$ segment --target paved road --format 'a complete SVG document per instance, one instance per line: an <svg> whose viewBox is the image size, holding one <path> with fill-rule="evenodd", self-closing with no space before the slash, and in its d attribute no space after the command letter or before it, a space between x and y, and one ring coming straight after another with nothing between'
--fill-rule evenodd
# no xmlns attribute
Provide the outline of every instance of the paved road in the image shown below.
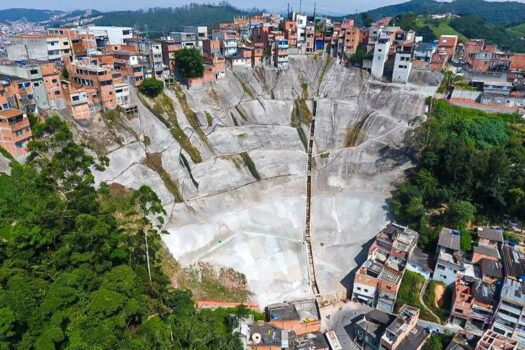
<svg viewBox="0 0 525 350"><path fill-rule="evenodd" d="M322 325L322 331L334 330L341 344L345 350L356 350L360 348L352 341L350 330L350 326L353 319L373 309L363 304L352 302L335 304L334 306L329 306L321 309Z"/></svg>
<svg viewBox="0 0 525 350"><path fill-rule="evenodd" d="M348 302L322 308L321 307L322 327L322 331L334 330L341 344L345 350L357 350L360 348L352 341L351 326L352 320L373 309L365 305L354 302ZM418 320L418 325L426 329L431 329L440 333L446 333L455 334L461 327L449 324L445 325L441 325L436 323L422 320Z"/></svg>

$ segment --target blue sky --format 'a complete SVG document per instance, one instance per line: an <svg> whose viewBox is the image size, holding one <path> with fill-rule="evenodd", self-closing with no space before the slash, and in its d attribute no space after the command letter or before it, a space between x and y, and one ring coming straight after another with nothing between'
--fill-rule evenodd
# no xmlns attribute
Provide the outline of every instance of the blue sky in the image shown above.
<svg viewBox="0 0 525 350"><path fill-rule="evenodd" d="M90 0L86 1L64 0L0 0L0 9L15 7L24 8L56 9L65 10L72 10L81 7L87 7L105 11L130 9L131 10L159 6L157 7L180 6L192 2L198 2L205 3L214 2L214 0L104 0ZM317 7L320 12L328 14L343 14L372 9L381 6L404 2L404 0L317 0ZM274 11L285 11L288 1L294 10L299 8L299 0L231 0L228 2L240 8L253 7L263 8ZM313 9L314 0L302 0L303 9ZM525 0L518 0L521 2L525 2Z"/></svg>

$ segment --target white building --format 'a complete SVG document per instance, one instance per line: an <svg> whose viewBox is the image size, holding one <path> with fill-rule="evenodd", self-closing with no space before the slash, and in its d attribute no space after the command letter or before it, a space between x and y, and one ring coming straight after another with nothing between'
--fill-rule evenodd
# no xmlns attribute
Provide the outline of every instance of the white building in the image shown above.
<svg viewBox="0 0 525 350"><path fill-rule="evenodd" d="M520 347L525 347L525 292L524 283L507 277L505 279L502 287L500 301L494 319L492 330L507 337L518 340Z"/></svg>
<svg viewBox="0 0 525 350"><path fill-rule="evenodd" d="M300 43L304 43L306 40L307 17L307 15L300 14L298 13L294 13L294 19L296 23L297 29L297 42Z"/></svg>
<svg viewBox="0 0 525 350"><path fill-rule="evenodd" d="M115 94L116 100L118 105L123 107L129 105L130 101L130 96L129 85L125 83L120 83L122 84L115 84L114 89L115 87Z"/></svg>
<svg viewBox="0 0 525 350"><path fill-rule="evenodd" d="M126 39L131 39L133 36L133 29L130 27L124 27L102 26L88 26L87 31L95 36L97 40L97 45L101 41L105 42L105 45L110 44L110 45L119 44L124 44Z"/></svg>
<svg viewBox="0 0 525 350"><path fill-rule="evenodd" d="M392 77L392 82L397 83L406 84L408 80L412 66L412 53L396 53L393 72Z"/></svg>
<svg viewBox="0 0 525 350"><path fill-rule="evenodd" d="M236 31L232 30L214 30L212 33L212 39L221 41L221 47L223 51L223 55L227 57L233 56L237 54L238 50L238 35Z"/></svg>
<svg viewBox="0 0 525 350"><path fill-rule="evenodd" d="M71 42L68 37L44 35L21 35L10 38L10 42L7 47L8 59L15 61L35 60L50 61L56 61L61 59L63 55L68 55L72 54L72 47Z"/></svg>
<svg viewBox="0 0 525 350"><path fill-rule="evenodd" d="M375 45L371 71L372 77L378 80L381 80L383 76L385 63L386 63L391 45L389 37L380 37Z"/></svg>

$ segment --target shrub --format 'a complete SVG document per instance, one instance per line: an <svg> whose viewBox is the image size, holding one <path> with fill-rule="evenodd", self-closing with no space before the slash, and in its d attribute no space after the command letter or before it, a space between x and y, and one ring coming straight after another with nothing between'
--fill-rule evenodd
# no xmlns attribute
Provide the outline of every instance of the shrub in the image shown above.
<svg viewBox="0 0 525 350"><path fill-rule="evenodd" d="M141 83L139 87L139 91L143 94L151 98L153 98L159 95L163 91L164 87L164 83L161 81L157 80L153 78L147 78Z"/></svg>

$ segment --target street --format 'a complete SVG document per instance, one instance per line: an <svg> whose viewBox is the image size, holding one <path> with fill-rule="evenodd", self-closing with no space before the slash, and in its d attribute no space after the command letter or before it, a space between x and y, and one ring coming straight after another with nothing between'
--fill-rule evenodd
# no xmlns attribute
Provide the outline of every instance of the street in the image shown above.
<svg viewBox="0 0 525 350"><path fill-rule="evenodd" d="M340 303L321 308L321 314L322 320L321 331L325 332L330 330L334 330L343 348L347 350L356 350L360 348L353 342L351 334L351 324L354 319L374 309L363 304L352 302ZM436 323L423 320L419 320L418 325L426 329L431 329L435 332L453 334L462 328L461 327L449 324L445 325L441 325Z"/></svg>

